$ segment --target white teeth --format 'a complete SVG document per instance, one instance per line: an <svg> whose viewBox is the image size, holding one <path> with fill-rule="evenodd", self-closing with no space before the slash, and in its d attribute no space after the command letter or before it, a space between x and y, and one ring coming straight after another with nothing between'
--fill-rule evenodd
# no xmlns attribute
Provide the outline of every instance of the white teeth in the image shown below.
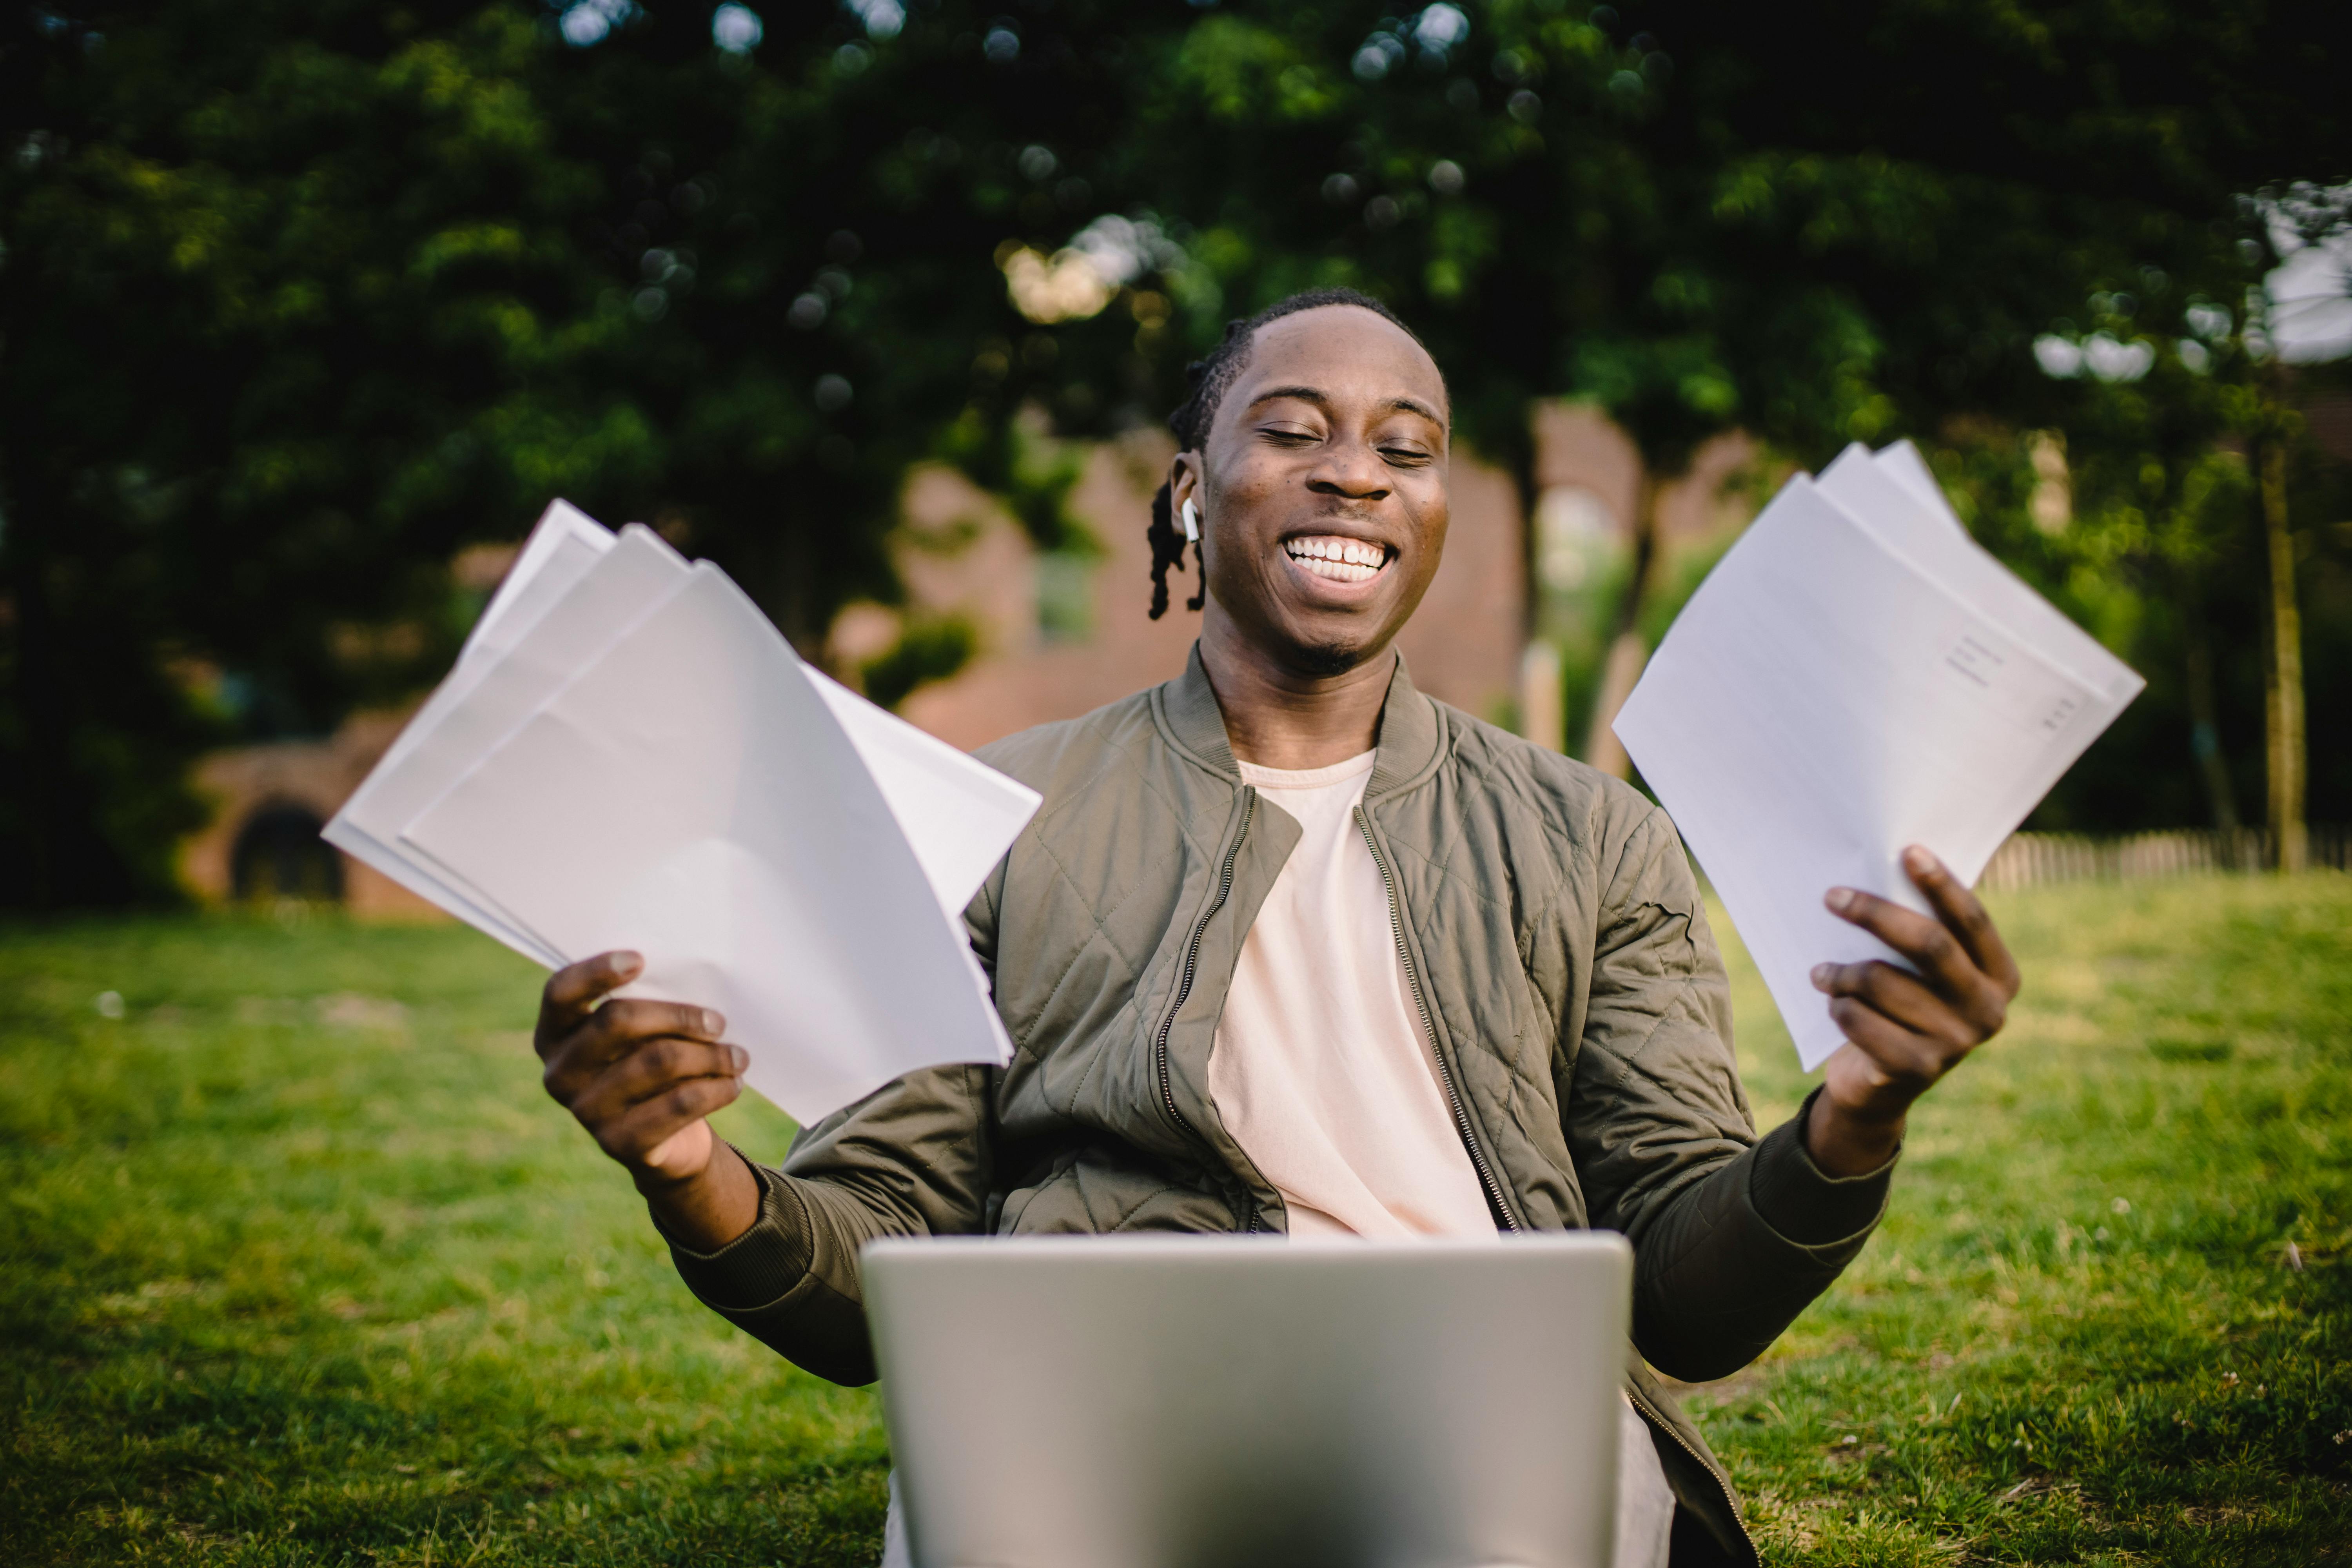
<svg viewBox="0 0 2352 1568"><path fill-rule="evenodd" d="M1360 583L1377 575L1386 563L1386 550L1377 544L1334 536L1288 540L1285 549L1309 574L1337 582Z"/></svg>

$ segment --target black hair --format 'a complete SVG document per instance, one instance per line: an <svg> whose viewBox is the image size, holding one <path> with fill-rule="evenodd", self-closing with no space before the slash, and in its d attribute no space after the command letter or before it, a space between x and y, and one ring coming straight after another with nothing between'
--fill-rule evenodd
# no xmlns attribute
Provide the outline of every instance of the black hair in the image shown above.
<svg viewBox="0 0 2352 1568"><path fill-rule="evenodd" d="M1276 320L1307 310L1343 305L1370 310L1402 330L1419 344L1420 339L1388 306L1371 296L1347 288L1324 288L1292 294L1244 320L1230 321L1221 342L1205 358L1187 364L1188 395L1167 420L1182 451L1198 450L1203 444L1224 396L1246 368L1255 331ZM1157 620L1167 611L1170 595L1166 575L1171 566L1183 571L1186 542L1172 520L1172 483L1164 480L1153 498L1147 536L1152 552L1150 618ZM1187 609L1201 610L1205 599L1205 560L1197 542L1192 551L1201 574L1201 587L1186 603Z"/></svg>

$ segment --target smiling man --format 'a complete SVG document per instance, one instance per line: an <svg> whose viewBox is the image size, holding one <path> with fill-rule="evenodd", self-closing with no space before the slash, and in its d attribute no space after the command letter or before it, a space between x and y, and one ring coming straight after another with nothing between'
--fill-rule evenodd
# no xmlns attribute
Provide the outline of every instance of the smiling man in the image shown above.
<svg viewBox="0 0 2352 1568"><path fill-rule="evenodd" d="M1160 1230L1408 1237L1606 1226L1631 1239L1636 1270L1620 1564L1755 1563L1729 1479L1647 1368L1691 1380L1724 1376L1756 1357L1860 1250L1883 1209L1908 1105L2000 1025L2018 973L1979 904L1922 850L1909 868L1940 921L1842 889L1829 903L1911 962L1823 967L1815 976L1849 1041L1796 1118L1759 1138L1734 1066L1727 984L1683 848L1666 817L1633 788L1419 694L1391 646L1436 573L1446 534L1450 404L1441 374L1414 336L1371 299L1330 290L1293 298L1232 329L1171 422L1182 447L1153 507L1154 616L1196 531L1202 633L1181 677L1085 717L1013 736L981 753L1045 800L965 917L1017 1054L1007 1068L950 1067L913 1074L803 1132L781 1169L763 1168L713 1138L702 1118L736 1096L743 1058L704 1009L603 998L637 971L634 954L604 954L549 981L538 1038L549 1089L635 1176L686 1280L706 1303L805 1368L844 1384L873 1380L857 1264L860 1245L883 1236Z"/></svg>

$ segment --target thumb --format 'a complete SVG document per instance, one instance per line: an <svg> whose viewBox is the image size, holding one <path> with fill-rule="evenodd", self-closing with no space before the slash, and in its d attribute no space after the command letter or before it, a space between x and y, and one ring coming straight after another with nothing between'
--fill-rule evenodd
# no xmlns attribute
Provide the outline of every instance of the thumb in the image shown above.
<svg viewBox="0 0 2352 1568"><path fill-rule="evenodd" d="M684 1180L698 1174L709 1165L715 1149L715 1137L706 1120L696 1120L654 1147L646 1156L643 1164L651 1174L666 1181Z"/></svg>

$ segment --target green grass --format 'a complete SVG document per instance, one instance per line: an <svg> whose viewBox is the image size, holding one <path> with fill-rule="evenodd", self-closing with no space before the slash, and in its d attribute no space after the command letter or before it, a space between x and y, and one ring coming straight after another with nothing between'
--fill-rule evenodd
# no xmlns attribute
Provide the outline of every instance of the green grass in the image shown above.
<svg viewBox="0 0 2352 1568"><path fill-rule="evenodd" d="M1916 1113L1889 1218L1856 1265L1754 1369L1690 1399L1744 1490L1769 1558L1816 1565L1955 1563L2289 1564L2352 1561L2352 879L2330 874L2296 880L2220 879L2048 889L1993 900L2027 980L2007 1031L1935 1091ZM1789 1115L1807 1089L1759 981L1743 962L1734 971L1742 1069L1764 1123Z"/></svg>
<svg viewBox="0 0 2352 1568"><path fill-rule="evenodd" d="M876 1400L803 1375L692 1303L624 1180L540 1092L527 1039L536 973L469 931L312 921L115 922L0 934L0 1553L12 1563L871 1563L877 1552L887 1447ZM2344 1560L2352 1533L2352 879L2317 877L2048 889L2000 904L2029 982L2010 1032L1937 1092L1917 1116L1890 1219L1854 1269L1755 1369L1689 1397L1742 1486L1771 1561L1821 1565L1999 1563L2294 1563ZM1737 968L1742 1062L1763 1120L1785 1116L1806 1089L1759 983ZM765 1109L737 1108L726 1131L757 1155L779 1154L789 1126Z"/></svg>

